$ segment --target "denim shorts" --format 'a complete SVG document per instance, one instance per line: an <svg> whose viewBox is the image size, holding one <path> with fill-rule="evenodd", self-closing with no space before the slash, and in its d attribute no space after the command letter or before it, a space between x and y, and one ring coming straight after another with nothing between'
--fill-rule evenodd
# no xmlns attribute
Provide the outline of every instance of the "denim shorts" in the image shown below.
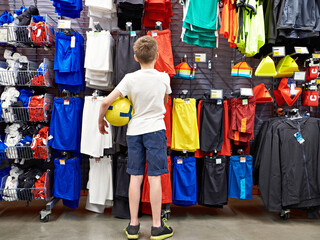
<svg viewBox="0 0 320 240"><path fill-rule="evenodd" d="M148 173L147 171L148 176L156 176L168 173L167 152L167 141L166 137L165 130L159 130L161 131L152 132L140 135L131 136L127 136L128 154L127 173L131 175L144 175L145 171L145 164L147 161Z"/></svg>

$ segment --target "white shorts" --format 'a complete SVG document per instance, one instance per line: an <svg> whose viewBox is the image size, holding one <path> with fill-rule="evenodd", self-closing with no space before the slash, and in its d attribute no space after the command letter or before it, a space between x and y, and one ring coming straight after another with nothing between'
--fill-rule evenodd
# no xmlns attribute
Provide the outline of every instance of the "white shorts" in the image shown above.
<svg viewBox="0 0 320 240"><path fill-rule="evenodd" d="M87 33L87 43L86 48L85 61L84 65L86 69L100 71L113 72L113 53L114 41L109 31L105 31L97 32L91 31Z"/></svg>
<svg viewBox="0 0 320 240"><path fill-rule="evenodd" d="M91 204L105 205L107 200L113 200L113 193L112 162L110 157L103 157L98 161L94 158L89 158L90 167L89 176L89 180L87 184L87 188L89 189L89 193L88 197Z"/></svg>
<svg viewBox="0 0 320 240"><path fill-rule="evenodd" d="M100 157L104 155L104 149L112 148L112 128L110 124L108 124L109 126L106 130L108 134L103 135L99 132L98 123L100 107L103 99L103 97L98 97L94 100L92 96L86 96L85 99L83 113L82 123L81 144L81 153L86 154L93 157Z"/></svg>

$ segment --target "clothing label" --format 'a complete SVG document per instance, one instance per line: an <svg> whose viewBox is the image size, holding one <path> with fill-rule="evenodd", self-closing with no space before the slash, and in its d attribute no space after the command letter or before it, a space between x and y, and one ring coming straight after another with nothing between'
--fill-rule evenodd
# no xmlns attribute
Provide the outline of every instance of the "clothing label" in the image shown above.
<svg viewBox="0 0 320 240"><path fill-rule="evenodd" d="M222 162L220 158L217 158L216 160L216 164L221 164Z"/></svg>
<svg viewBox="0 0 320 240"><path fill-rule="evenodd" d="M136 31L130 31L130 35L131 37L135 37L136 35Z"/></svg>
<svg viewBox="0 0 320 240"><path fill-rule="evenodd" d="M217 101L217 105L221 105L222 104L222 100L220 99Z"/></svg>
<svg viewBox="0 0 320 240"><path fill-rule="evenodd" d="M64 20L60 19L59 21L58 19L58 28L61 29L70 29L71 27L71 20Z"/></svg>
<svg viewBox="0 0 320 240"><path fill-rule="evenodd" d="M38 29L36 37L40 37L41 33L41 29Z"/></svg>
<svg viewBox="0 0 320 240"><path fill-rule="evenodd" d="M53 136L51 134L48 138L48 140L54 139L53 138Z"/></svg>
<svg viewBox="0 0 320 240"><path fill-rule="evenodd" d="M157 32L155 31L152 32L152 37L157 37Z"/></svg>
<svg viewBox="0 0 320 240"><path fill-rule="evenodd" d="M70 46L71 48L75 48L75 36L72 36L71 39L71 45Z"/></svg>
<svg viewBox="0 0 320 240"><path fill-rule="evenodd" d="M246 157L240 157L240 163L245 163L246 161Z"/></svg>
<svg viewBox="0 0 320 240"><path fill-rule="evenodd" d="M305 142L304 138L303 138L299 132L295 133L294 135L297 141L301 144Z"/></svg>
<svg viewBox="0 0 320 240"><path fill-rule="evenodd" d="M60 165L65 165L65 160L62 159L58 162L60 162Z"/></svg>
<svg viewBox="0 0 320 240"><path fill-rule="evenodd" d="M0 29L0 42L3 43L7 43L8 39L8 29L6 28L2 28L4 29Z"/></svg>
<svg viewBox="0 0 320 240"><path fill-rule="evenodd" d="M183 160L184 159L181 158L177 159L177 164L183 164Z"/></svg>
<svg viewBox="0 0 320 240"><path fill-rule="evenodd" d="M70 103L70 101L68 100L64 100L64 105L69 105Z"/></svg>
<svg viewBox="0 0 320 240"><path fill-rule="evenodd" d="M186 99L184 100L185 104L190 104L190 100L188 99Z"/></svg>
<svg viewBox="0 0 320 240"><path fill-rule="evenodd" d="M242 105L247 105L248 103L248 99L243 99L242 101Z"/></svg>

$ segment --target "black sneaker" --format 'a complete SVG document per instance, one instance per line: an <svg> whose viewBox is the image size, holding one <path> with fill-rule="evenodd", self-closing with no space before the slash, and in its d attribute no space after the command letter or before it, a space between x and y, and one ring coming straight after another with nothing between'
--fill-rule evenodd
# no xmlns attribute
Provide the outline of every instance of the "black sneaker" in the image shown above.
<svg viewBox="0 0 320 240"><path fill-rule="evenodd" d="M151 235L150 239L153 240L160 240L168 238L174 235L172 234L174 233L172 228L166 224L167 219L163 218L162 221L162 226L160 227L151 227Z"/></svg>
<svg viewBox="0 0 320 240"><path fill-rule="evenodd" d="M124 230L128 239L138 239L139 237L140 222L139 225L136 225L134 226L129 223L127 227Z"/></svg>

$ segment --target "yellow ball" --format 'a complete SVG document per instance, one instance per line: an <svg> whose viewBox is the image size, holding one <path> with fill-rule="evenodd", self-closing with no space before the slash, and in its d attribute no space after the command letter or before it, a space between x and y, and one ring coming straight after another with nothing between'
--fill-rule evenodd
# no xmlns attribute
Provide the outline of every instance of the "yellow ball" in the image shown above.
<svg viewBox="0 0 320 240"><path fill-rule="evenodd" d="M105 116L107 121L112 125L115 126L123 126L127 124L128 124L134 113L133 105L132 104L127 98L119 97L110 105L110 106L107 111Z"/></svg>

